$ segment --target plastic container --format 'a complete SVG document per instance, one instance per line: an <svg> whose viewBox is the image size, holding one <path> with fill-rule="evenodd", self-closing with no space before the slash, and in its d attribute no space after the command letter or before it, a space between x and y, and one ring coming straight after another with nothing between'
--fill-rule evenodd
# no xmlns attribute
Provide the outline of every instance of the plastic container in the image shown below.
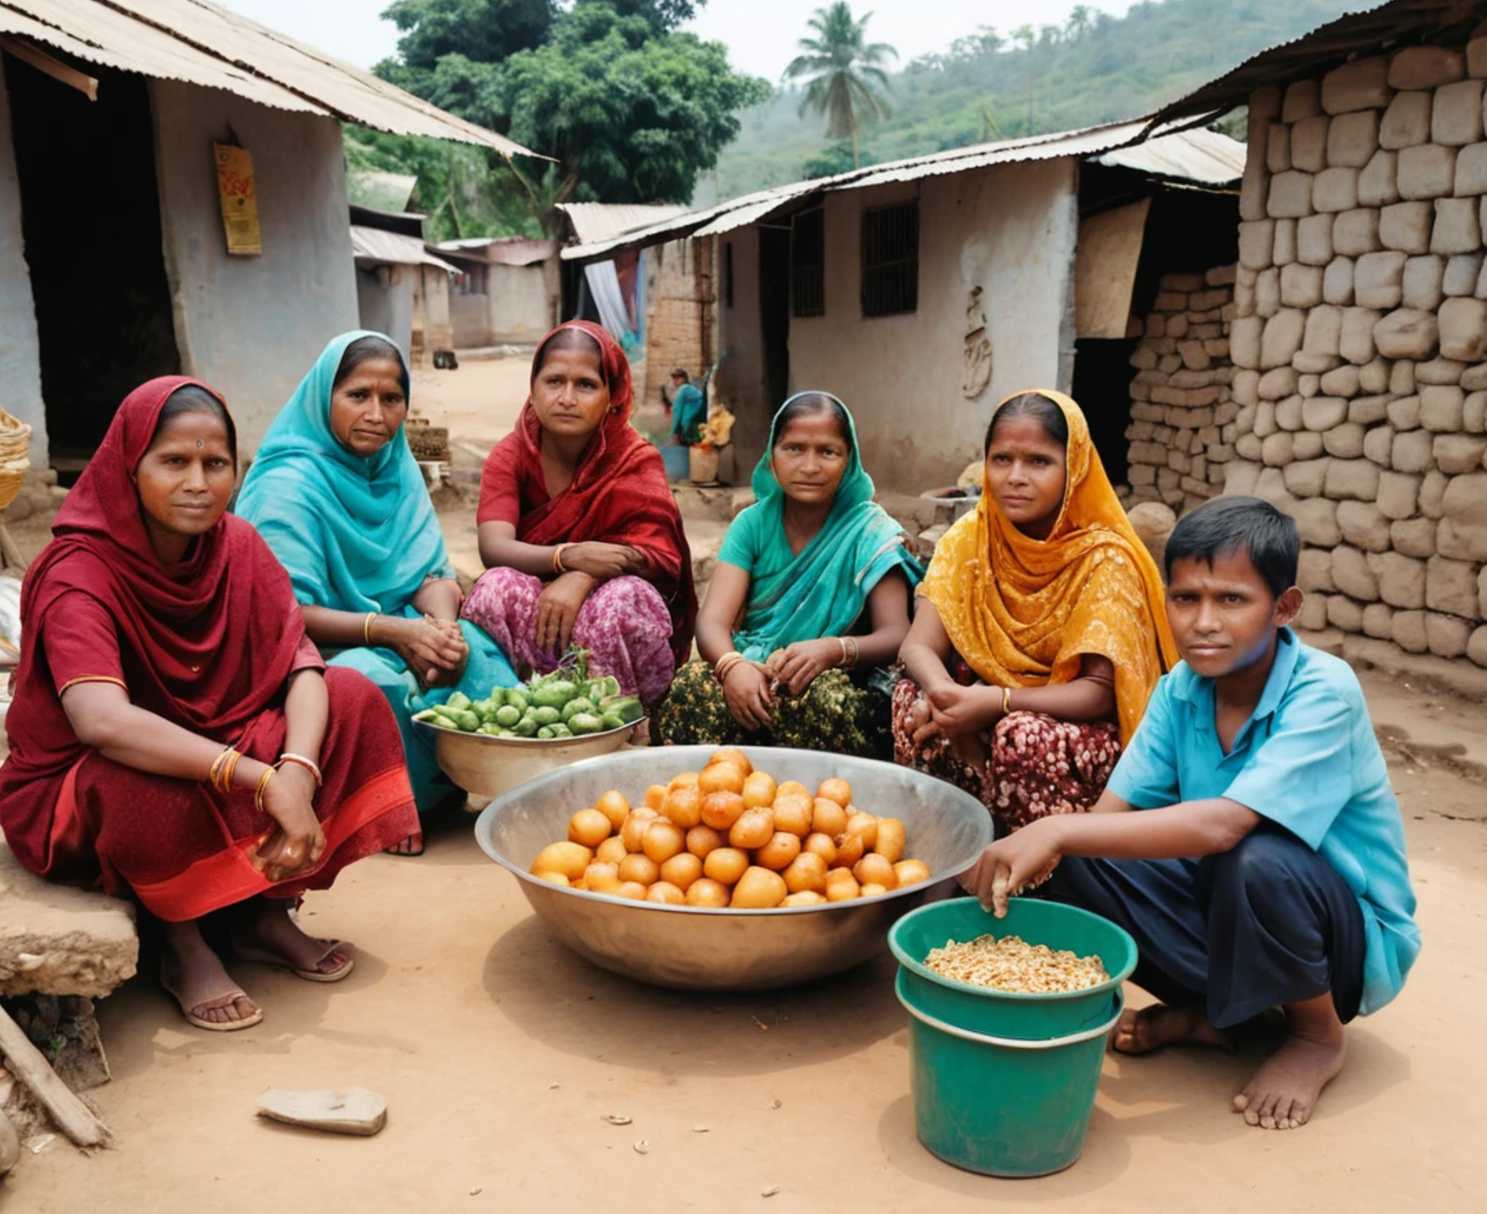
<svg viewBox="0 0 1487 1214"><path fill-rule="evenodd" d="M690 475L690 449L684 446L666 444L659 447L668 482L677 482L688 479Z"/></svg>
<svg viewBox="0 0 1487 1214"><path fill-rule="evenodd" d="M1005 919L997 920L970 897L922 906L897 922L889 932L889 944L900 963L895 992L908 1011L912 1094L917 1136L927 1149L953 1165L988 1175L1020 1178L1046 1175L1071 1166L1082 1153L1095 1100L1108 1035L1123 1010L1122 986L1138 960L1135 942L1123 929L1089 912L1049 902L1012 898ZM1100 956L1111 977L1105 983L1073 993L1027 994L996 991L943 978L921 964L930 950L953 940L965 942L985 934L1016 935L1029 943Z"/></svg>

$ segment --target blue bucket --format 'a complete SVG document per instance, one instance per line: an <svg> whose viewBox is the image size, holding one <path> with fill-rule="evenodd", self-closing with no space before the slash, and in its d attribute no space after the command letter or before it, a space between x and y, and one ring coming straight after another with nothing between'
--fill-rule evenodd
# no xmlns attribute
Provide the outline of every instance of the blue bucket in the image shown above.
<svg viewBox="0 0 1487 1214"><path fill-rule="evenodd" d="M668 482L676 482L688 479L690 472L690 450L687 446L668 445L659 446Z"/></svg>

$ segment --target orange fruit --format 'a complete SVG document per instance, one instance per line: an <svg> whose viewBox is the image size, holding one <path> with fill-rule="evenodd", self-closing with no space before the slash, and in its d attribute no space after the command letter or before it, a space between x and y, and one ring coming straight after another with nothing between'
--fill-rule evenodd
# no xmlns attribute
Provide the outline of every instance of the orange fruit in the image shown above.
<svg viewBox="0 0 1487 1214"><path fill-rule="evenodd" d="M614 826L608 816L596 808L579 810L570 820L567 833L569 841L591 848L595 848L611 835Z"/></svg>
<svg viewBox="0 0 1487 1214"><path fill-rule="evenodd" d="M728 763L712 763L700 774L698 788L704 795L716 792L742 793L744 785L744 778L739 769Z"/></svg>
<svg viewBox="0 0 1487 1214"><path fill-rule="evenodd" d="M735 884L749 867L749 858L745 852L731 847L715 849L704 859L704 872L706 877L722 885L729 886Z"/></svg>
<svg viewBox="0 0 1487 1214"><path fill-rule="evenodd" d="M716 791L703 798L701 805L700 816L703 823L719 831L728 831L746 810L742 796L736 793L724 791Z"/></svg>
<svg viewBox="0 0 1487 1214"><path fill-rule="evenodd" d="M613 830L618 831L632 808L626 798L619 792L615 790L610 790L601 795L595 804L595 808L604 814L610 820Z"/></svg>
<svg viewBox="0 0 1487 1214"><path fill-rule="evenodd" d="M755 860L758 865L774 871L785 870L801 854L801 841L798 835L784 831L777 831L768 842L758 848L755 854Z"/></svg>
<svg viewBox="0 0 1487 1214"><path fill-rule="evenodd" d="M686 841L687 851L704 861L711 852L725 845L724 837L716 830L705 825L698 825L687 832Z"/></svg>
<svg viewBox="0 0 1487 1214"><path fill-rule="evenodd" d="M774 803L777 793L777 788L774 780L768 773L756 771L745 778L742 793L746 806L750 808L769 807Z"/></svg>
<svg viewBox="0 0 1487 1214"><path fill-rule="evenodd" d="M687 890L685 899L687 905L692 906L718 908L727 907L729 899L729 892L727 887L712 879L704 877L693 883Z"/></svg>
<svg viewBox="0 0 1487 1214"><path fill-rule="evenodd" d="M693 853L683 851L673 856L661 863L660 880L669 883L684 892L703 874L703 861Z"/></svg>
<svg viewBox="0 0 1487 1214"><path fill-rule="evenodd" d="M662 818L650 823L645 833L642 843L643 853L658 865L662 864L683 851L685 846L685 834L674 822Z"/></svg>
<svg viewBox="0 0 1487 1214"><path fill-rule="evenodd" d="M729 747L718 750L709 759L709 764L728 763L735 767L744 778L748 777L753 771L753 765L741 749Z"/></svg>
<svg viewBox="0 0 1487 1214"><path fill-rule="evenodd" d="M701 807L704 799L698 788L683 787L670 790L667 794L662 807L662 813L684 831L698 824L701 819Z"/></svg>
<svg viewBox="0 0 1487 1214"><path fill-rule="evenodd" d="M659 864L644 854L629 854L619 866L617 872L622 882L634 882L648 887L659 878Z"/></svg>

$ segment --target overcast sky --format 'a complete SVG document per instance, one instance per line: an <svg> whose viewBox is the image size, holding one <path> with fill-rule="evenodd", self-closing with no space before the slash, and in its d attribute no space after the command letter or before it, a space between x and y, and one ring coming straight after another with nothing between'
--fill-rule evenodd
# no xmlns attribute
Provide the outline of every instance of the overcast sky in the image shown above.
<svg viewBox="0 0 1487 1214"><path fill-rule="evenodd" d="M985 23L1005 33L1026 22L1036 25L1062 22L1074 5L1063 0L981 0L971 6L959 0L854 0L854 10L874 12L868 28L869 38L896 46L903 62L928 52L943 50L954 39ZM217 0L229 8L358 66L368 67L396 50L396 28L379 17L389 0ZM689 27L703 37L728 44L736 68L776 81L793 55L796 40L803 35L806 15L818 5L808 0L711 0ZM1091 7L1120 16L1130 7L1130 0L1091 0Z"/></svg>

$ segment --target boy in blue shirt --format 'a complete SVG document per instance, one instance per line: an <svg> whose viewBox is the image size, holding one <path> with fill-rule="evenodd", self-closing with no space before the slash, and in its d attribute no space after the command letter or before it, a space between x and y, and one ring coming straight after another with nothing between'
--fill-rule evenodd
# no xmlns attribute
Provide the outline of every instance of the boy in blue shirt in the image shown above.
<svg viewBox="0 0 1487 1214"><path fill-rule="evenodd" d="M1303 598L1295 583L1300 544L1295 522L1259 498L1223 496L1183 517L1166 545L1167 612L1183 661L1161 681L1104 794L1089 813L1044 818L991 845L961 882L999 916L1009 895L1048 876L1045 896L1099 913L1133 934L1141 956L1133 980L1161 1000L1153 1007L1126 1013L1114 1035L1114 1049L1135 1055L1176 1043L1229 1044L1231 1031L1278 1005L1286 1015L1287 1038L1232 1103L1250 1125L1284 1130L1306 1124L1324 1087L1343 1067L1346 1022L1380 1008L1396 996L1420 948L1399 810L1356 676L1344 662L1302 644L1289 629Z"/></svg>

